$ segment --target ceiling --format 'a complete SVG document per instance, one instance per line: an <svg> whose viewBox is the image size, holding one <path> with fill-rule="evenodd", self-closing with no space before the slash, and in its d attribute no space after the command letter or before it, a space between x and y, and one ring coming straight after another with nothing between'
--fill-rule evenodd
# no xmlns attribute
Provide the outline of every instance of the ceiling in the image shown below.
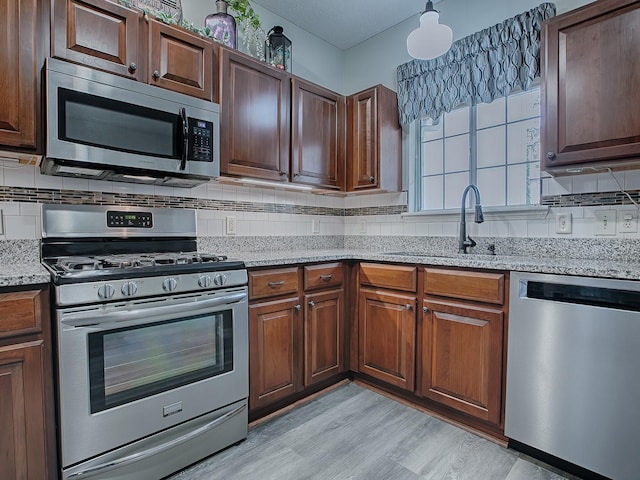
<svg viewBox="0 0 640 480"><path fill-rule="evenodd" d="M417 29L420 12L424 10L426 1L422 0L323 0L319 1L311 0L251 0L255 3L322 39L342 50L346 50L411 17L415 17ZM434 5L443 0L433 0Z"/></svg>

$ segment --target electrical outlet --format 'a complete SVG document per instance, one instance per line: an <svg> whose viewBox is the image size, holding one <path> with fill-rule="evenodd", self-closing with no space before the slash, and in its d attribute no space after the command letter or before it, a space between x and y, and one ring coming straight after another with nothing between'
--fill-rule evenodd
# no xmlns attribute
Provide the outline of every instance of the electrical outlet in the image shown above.
<svg viewBox="0 0 640 480"><path fill-rule="evenodd" d="M619 210L618 213L618 228L619 232L629 232L633 233L638 231L638 214L637 210Z"/></svg>
<svg viewBox="0 0 640 480"><path fill-rule="evenodd" d="M313 219L312 222L312 233L314 234L318 234L320 230L319 220L315 219Z"/></svg>
<svg viewBox="0 0 640 480"><path fill-rule="evenodd" d="M227 216L226 219L226 234L229 235L236 235L237 231L237 224L236 217L234 216Z"/></svg>
<svg viewBox="0 0 640 480"><path fill-rule="evenodd" d="M559 234L568 234L572 232L572 213L557 213L556 216L556 227L555 231Z"/></svg>
<svg viewBox="0 0 640 480"><path fill-rule="evenodd" d="M615 210L597 210L595 212L594 235L616 235L616 214Z"/></svg>

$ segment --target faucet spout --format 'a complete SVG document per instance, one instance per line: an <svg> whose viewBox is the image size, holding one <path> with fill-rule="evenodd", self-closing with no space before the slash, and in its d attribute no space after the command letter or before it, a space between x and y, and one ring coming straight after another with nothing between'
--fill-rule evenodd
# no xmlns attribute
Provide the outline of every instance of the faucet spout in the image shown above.
<svg viewBox="0 0 640 480"><path fill-rule="evenodd" d="M467 236L466 231L466 198L469 191L473 191L475 198L475 223L481 223L484 221L484 217L481 204L480 193L476 185L470 184L465 189L462 195L461 218L460 225L459 248L459 253L469 253L468 249L476 245L474 240Z"/></svg>

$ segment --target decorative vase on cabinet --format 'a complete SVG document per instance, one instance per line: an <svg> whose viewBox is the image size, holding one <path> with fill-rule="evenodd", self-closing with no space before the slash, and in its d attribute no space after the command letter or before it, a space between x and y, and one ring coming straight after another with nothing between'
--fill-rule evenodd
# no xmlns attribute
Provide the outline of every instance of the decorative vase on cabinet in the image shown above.
<svg viewBox="0 0 640 480"><path fill-rule="evenodd" d="M218 0L216 3L217 12L209 15L205 19L205 28L209 28L211 32L210 36L214 39L231 48L236 48L237 42L237 31L235 18L227 12L228 5L226 1L222 0Z"/></svg>

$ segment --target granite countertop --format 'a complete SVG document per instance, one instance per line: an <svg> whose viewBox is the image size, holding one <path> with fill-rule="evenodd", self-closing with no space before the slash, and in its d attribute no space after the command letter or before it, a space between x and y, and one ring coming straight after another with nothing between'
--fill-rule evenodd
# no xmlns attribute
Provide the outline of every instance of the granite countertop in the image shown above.
<svg viewBox="0 0 640 480"><path fill-rule="evenodd" d="M39 261L10 262L4 261L0 263L0 287L27 285L33 285L47 283L50 281L50 274L42 265Z"/></svg>
<svg viewBox="0 0 640 480"><path fill-rule="evenodd" d="M428 265L516 271L609 278L640 280L640 262L629 262L564 258L544 258L529 256L519 256L446 253L421 253L417 252L397 253L389 253L365 250L334 249L330 250L259 251L242 251L234 253L234 257L244 260L248 267L274 266L298 263L345 260L349 259L371 261L379 261Z"/></svg>
<svg viewBox="0 0 640 480"><path fill-rule="evenodd" d="M427 265L530 272L595 277L640 280L640 262L629 262L564 258L543 258L528 256L487 255L475 254L405 252L389 253L368 250L348 249L340 249L324 250L311 249L307 250L273 251L235 251L232 257L244 260L248 268L255 267L273 266L328 261L352 260L377 261ZM41 284L49 282L50 276L47 270L37 261L12 262L2 261L0 265L0 287Z"/></svg>

